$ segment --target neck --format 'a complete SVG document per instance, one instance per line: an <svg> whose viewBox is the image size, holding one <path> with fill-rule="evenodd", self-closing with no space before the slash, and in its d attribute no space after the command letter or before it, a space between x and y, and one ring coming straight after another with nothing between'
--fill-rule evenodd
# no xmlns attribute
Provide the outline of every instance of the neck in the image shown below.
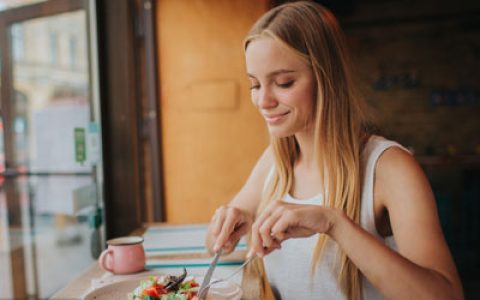
<svg viewBox="0 0 480 300"><path fill-rule="evenodd" d="M300 163L305 166L309 168L317 168L317 158L314 152L314 143L313 134L304 132L306 133L299 133L295 135L295 137L299 146L300 151L300 155L298 163Z"/></svg>

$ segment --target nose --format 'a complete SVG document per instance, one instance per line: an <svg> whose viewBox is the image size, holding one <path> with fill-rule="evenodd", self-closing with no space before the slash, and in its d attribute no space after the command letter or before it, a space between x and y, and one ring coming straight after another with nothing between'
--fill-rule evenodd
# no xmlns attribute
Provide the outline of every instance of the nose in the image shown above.
<svg viewBox="0 0 480 300"><path fill-rule="evenodd" d="M278 103L274 94L269 88L261 88L258 93L257 98L256 104L258 108L263 109L267 109L277 107Z"/></svg>

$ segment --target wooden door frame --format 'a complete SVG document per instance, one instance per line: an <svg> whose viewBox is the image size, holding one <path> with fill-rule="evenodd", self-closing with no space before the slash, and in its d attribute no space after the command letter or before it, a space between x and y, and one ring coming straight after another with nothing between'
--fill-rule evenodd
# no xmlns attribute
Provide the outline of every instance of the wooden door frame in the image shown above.
<svg viewBox="0 0 480 300"><path fill-rule="evenodd" d="M163 202L161 168L159 115L156 64L156 56L153 9L155 2L151 0L97 0L98 35L102 120L104 149L106 231L106 239L128 234L139 228L149 219L146 201L153 201L149 207L153 207L153 221L163 221ZM146 145L150 148L150 156L147 161L151 164L149 174L145 174L145 154L142 148ZM145 188L146 175L152 183L151 198L147 200Z"/></svg>
<svg viewBox="0 0 480 300"><path fill-rule="evenodd" d="M160 122L161 108L159 104L159 96L158 63L157 54L158 46L156 36L156 0L135 0L137 8L136 20L137 36L137 61L140 66L137 70L140 88L144 92L138 97L143 99L136 104L142 106L138 113L142 120L143 129L143 154L139 157L143 167L141 173L143 186L148 186L149 181L151 190L146 192L143 198L143 220L159 222L165 221L163 171L162 151L161 142L161 127Z"/></svg>
<svg viewBox="0 0 480 300"><path fill-rule="evenodd" d="M104 178L106 235L107 239L128 234L133 230L141 226L140 191L140 185L138 167L138 123L135 105L136 86L135 82L134 37L132 14L129 1L102 0L97 2L98 49L99 53L100 93L102 118Z"/></svg>

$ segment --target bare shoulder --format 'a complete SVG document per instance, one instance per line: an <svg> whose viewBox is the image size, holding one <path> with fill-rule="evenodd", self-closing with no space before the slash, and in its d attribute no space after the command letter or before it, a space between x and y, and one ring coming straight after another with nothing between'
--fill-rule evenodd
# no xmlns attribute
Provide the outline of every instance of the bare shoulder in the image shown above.
<svg viewBox="0 0 480 300"><path fill-rule="evenodd" d="M403 172L416 172L421 171L419 164L411 154L405 150L399 147L390 147L383 152L378 161L376 170L379 175L384 175L397 174Z"/></svg>
<svg viewBox="0 0 480 300"><path fill-rule="evenodd" d="M410 153L398 147L390 147L381 155L377 163L375 174L376 190L376 199L382 202L382 206L389 207L396 198L400 196L403 200L410 193L415 193L415 199L428 199L432 198L430 186L426 177L420 165Z"/></svg>

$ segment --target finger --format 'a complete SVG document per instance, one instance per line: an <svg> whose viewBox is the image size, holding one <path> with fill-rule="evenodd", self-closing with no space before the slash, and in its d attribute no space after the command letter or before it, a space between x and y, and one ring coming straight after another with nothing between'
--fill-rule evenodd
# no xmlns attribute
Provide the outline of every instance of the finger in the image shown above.
<svg viewBox="0 0 480 300"><path fill-rule="evenodd" d="M227 240L223 246L222 248L224 251L224 253L229 253L233 250L236 245L236 243L234 243L230 240Z"/></svg>
<svg viewBox="0 0 480 300"><path fill-rule="evenodd" d="M247 223L245 223L236 229L234 231L230 236L227 241L227 243L229 243L236 244L241 237L247 233L249 229Z"/></svg>
<svg viewBox="0 0 480 300"><path fill-rule="evenodd" d="M256 221L252 226L251 234L250 249L251 254L255 254L259 257L263 257L263 247L261 237L259 231L260 223Z"/></svg>
<svg viewBox="0 0 480 300"><path fill-rule="evenodd" d="M251 256L256 255L263 258L264 253L262 240L259 231L260 227L264 221L268 218L273 210L277 204L277 200L268 205L258 217L252 226L251 237L251 243L249 252L247 255Z"/></svg>
<svg viewBox="0 0 480 300"><path fill-rule="evenodd" d="M264 256L265 256L276 250L281 249L281 245L278 241L274 241L274 242L271 247L265 248L264 249Z"/></svg>
<svg viewBox="0 0 480 300"><path fill-rule="evenodd" d="M264 222L272 213L276 208L278 205L279 201L272 201L271 203L267 205L265 209L261 212L259 216L257 217L255 222L260 224Z"/></svg>
<svg viewBox="0 0 480 300"><path fill-rule="evenodd" d="M216 237L217 237L221 230L225 219L225 214L226 208L223 206L216 210L214 215L213 216L212 221L213 225L212 230L212 234Z"/></svg>
<svg viewBox="0 0 480 300"><path fill-rule="evenodd" d="M270 247L263 247L263 256L265 256L278 249L281 249L281 243L276 240L274 240L271 245ZM249 257L247 253L247 258L251 257L250 256Z"/></svg>
<svg viewBox="0 0 480 300"><path fill-rule="evenodd" d="M244 222L242 225L235 229L234 229L233 233L230 234L230 236L223 246L223 248L227 253L234 249L238 243L238 242L242 236L248 232L249 228L250 227L248 222Z"/></svg>
<svg viewBox="0 0 480 300"><path fill-rule="evenodd" d="M296 214L291 210L288 210L283 213L281 217L276 220L275 224L272 225L271 232L272 236L281 242L287 238L287 235L290 227L294 227L298 224L297 218L298 218ZM290 237L289 235L288 238Z"/></svg>
<svg viewBox="0 0 480 300"><path fill-rule="evenodd" d="M274 238L272 235L272 227L277 221L281 216L283 212L283 208L281 207L277 207L271 214L268 218L264 220L259 229L259 233L262 241L262 246L268 248L272 247L271 246L274 242Z"/></svg>
<svg viewBox="0 0 480 300"><path fill-rule="evenodd" d="M227 209L225 217L225 222L224 220L223 225L219 235L218 236L215 244L213 248L215 252L219 251L224 245L234 230L235 226L238 221L238 213L233 209Z"/></svg>
<svg viewBox="0 0 480 300"><path fill-rule="evenodd" d="M241 237L246 233L247 233L250 227L247 223L242 223L244 224L233 231L235 232L233 232L225 243L223 248L227 253L233 250L237 245Z"/></svg>

